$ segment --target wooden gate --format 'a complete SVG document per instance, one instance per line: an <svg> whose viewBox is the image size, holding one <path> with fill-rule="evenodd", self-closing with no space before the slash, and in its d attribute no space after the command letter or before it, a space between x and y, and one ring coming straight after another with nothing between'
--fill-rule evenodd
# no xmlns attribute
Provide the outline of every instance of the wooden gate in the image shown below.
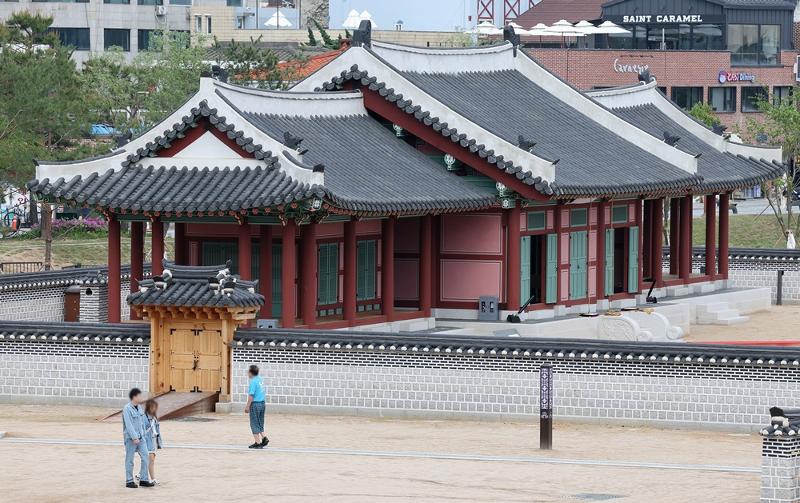
<svg viewBox="0 0 800 503"><path fill-rule="evenodd" d="M221 391L222 386L221 379L223 364L223 339L221 331L217 330L191 329L170 329L169 334L169 354L170 378L169 389L177 391L204 391L208 392Z"/></svg>

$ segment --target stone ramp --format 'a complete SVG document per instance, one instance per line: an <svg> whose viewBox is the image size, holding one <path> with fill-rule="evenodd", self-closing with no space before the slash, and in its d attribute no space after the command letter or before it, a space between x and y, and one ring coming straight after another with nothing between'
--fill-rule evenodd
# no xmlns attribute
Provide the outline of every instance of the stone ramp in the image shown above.
<svg viewBox="0 0 800 503"><path fill-rule="evenodd" d="M219 392L179 392L172 391L154 396L159 406L159 411L158 415L161 420L175 419L192 415L214 412L216 404L219 400ZM99 419L103 421L119 421L121 418L121 410Z"/></svg>

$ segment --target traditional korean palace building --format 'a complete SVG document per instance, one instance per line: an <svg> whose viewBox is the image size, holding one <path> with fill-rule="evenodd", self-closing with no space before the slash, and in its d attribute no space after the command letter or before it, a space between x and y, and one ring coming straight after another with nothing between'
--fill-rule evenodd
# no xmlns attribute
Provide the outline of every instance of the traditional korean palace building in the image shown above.
<svg viewBox="0 0 800 503"><path fill-rule="evenodd" d="M512 43L469 49L434 50L371 42L368 31L357 31L352 47L287 92L254 90L203 78L198 93L160 124L106 156L67 163L40 162L30 188L41 200L95 208L109 217L109 293L120 289L120 221L131 221L132 278L142 278L144 222L152 223L152 271L158 277L162 269L164 223L175 222L177 265L214 265L233 259L232 269L266 299L259 318L277 317L282 327L337 328L432 316L475 318L479 296L497 296L502 310L516 310L532 296L531 311L592 304L633 297L652 285L669 286L727 278L729 193L783 174L781 149L734 144L696 122L660 94L649 78L634 87L584 94L553 75ZM705 268L699 274L691 268L692 197L704 196L707 227ZM665 206L671 208L671 267L662 271L663 217ZM120 295L109 295L109 321L120 321ZM180 295L170 305L180 307Z"/></svg>

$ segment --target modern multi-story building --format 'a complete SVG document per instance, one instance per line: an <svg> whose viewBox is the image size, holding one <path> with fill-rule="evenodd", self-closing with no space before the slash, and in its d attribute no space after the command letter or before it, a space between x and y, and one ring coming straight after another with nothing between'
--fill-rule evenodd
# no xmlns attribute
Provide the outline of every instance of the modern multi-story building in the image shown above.
<svg viewBox="0 0 800 503"><path fill-rule="evenodd" d="M657 77L659 89L683 108L690 108L697 102L708 102L727 126L744 125L748 118L758 113L757 101L768 93L777 99L791 92L797 80L797 47L794 16L797 0L666 0L662 1L644 0L543 0L515 20L526 29L540 22L550 26L561 18L570 21L611 21L629 30L627 34L586 36L578 40L528 37L528 51L552 71L582 90L598 89L635 83L640 70L648 70Z"/></svg>

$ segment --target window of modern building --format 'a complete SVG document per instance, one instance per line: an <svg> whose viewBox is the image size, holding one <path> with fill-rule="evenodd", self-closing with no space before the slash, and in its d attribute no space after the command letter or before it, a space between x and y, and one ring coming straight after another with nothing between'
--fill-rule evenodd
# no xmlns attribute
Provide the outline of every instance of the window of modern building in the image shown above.
<svg viewBox="0 0 800 503"><path fill-rule="evenodd" d="M230 7L242 7L242 0L226 0L226 5ZM264 2L262 0L262 7Z"/></svg>
<svg viewBox="0 0 800 503"><path fill-rule="evenodd" d="M145 51L150 49L150 44L152 35L155 30L149 29L139 29L137 32L137 46L139 51Z"/></svg>
<svg viewBox="0 0 800 503"><path fill-rule="evenodd" d="M192 5L192 0L171 0L168 2L172 5Z"/></svg>
<svg viewBox="0 0 800 503"><path fill-rule="evenodd" d="M693 26L686 24L676 24L672 25L624 25L631 33L607 36L606 43L608 48L617 49L681 50L720 50L724 48L723 30L722 25L712 24L706 24ZM598 45L602 47L602 41Z"/></svg>
<svg viewBox="0 0 800 503"><path fill-rule="evenodd" d="M139 6L140 5L162 5L164 4L164 0L137 0Z"/></svg>
<svg viewBox="0 0 800 503"><path fill-rule="evenodd" d="M685 109L689 109L697 103L703 102L703 87L672 87L671 94L672 100L679 106Z"/></svg>
<svg viewBox="0 0 800 503"><path fill-rule="evenodd" d="M90 32L89 28L75 28L53 27L48 30L57 34L62 46L68 46L72 47L76 50L86 51L90 50Z"/></svg>
<svg viewBox="0 0 800 503"><path fill-rule="evenodd" d="M727 29L728 35L728 49L731 53L731 64L736 65L778 65L780 46L780 25L752 25L730 24Z"/></svg>
<svg viewBox="0 0 800 503"><path fill-rule="evenodd" d="M791 97L793 93L793 86L773 86L773 104L777 105Z"/></svg>
<svg viewBox="0 0 800 503"><path fill-rule="evenodd" d="M195 31L199 33L202 32L202 17L200 16L195 16Z"/></svg>
<svg viewBox="0 0 800 503"><path fill-rule="evenodd" d="M658 88L657 88L660 92L666 96L667 94L667 87L665 86L658 86Z"/></svg>
<svg viewBox="0 0 800 503"><path fill-rule="evenodd" d="M107 4L130 4L130 0L104 0L104 3Z"/></svg>
<svg viewBox="0 0 800 503"><path fill-rule="evenodd" d="M710 105L715 112L736 112L736 87L710 87L708 99Z"/></svg>
<svg viewBox="0 0 800 503"><path fill-rule="evenodd" d="M120 47L123 51L128 52L130 51L130 29L104 29L104 49L108 49L112 47Z"/></svg>
<svg viewBox="0 0 800 503"><path fill-rule="evenodd" d="M206 16L206 30L208 34L211 34L212 32L212 20L211 16Z"/></svg>
<svg viewBox="0 0 800 503"><path fill-rule="evenodd" d="M759 112L759 103L767 98L767 89L760 86L753 86L749 87L741 87L741 112Z"/></svg>
<svg viewBox="0 0 800 503"><path fill-rule="evenodd" d="M89 3L89 0L31 0L34 2L38 2L59 3ZM19 0L11 0L10 1L16 2ZM5 0L8 1L10 0Z"/></svg>

